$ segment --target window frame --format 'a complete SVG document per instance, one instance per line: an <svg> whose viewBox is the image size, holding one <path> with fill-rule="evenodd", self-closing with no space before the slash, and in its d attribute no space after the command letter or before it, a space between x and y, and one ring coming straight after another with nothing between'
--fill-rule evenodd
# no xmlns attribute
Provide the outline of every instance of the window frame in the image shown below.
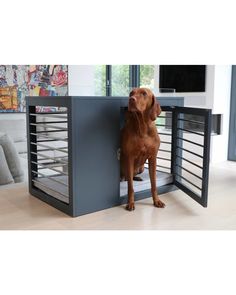
<svg viewBox="0 0 236 295"><path fill-rule="evenodd" d="M140 85L140 65L129 65L129 87L132 88L139 87ZM106 65L106 86L105 84L106 90L106 96L108 96L112 97L112 65Z"/></svg>

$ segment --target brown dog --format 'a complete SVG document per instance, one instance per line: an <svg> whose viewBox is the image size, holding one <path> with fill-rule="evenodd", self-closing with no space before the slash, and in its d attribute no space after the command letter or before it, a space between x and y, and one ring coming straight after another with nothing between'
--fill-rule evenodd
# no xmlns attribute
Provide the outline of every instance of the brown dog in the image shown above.
<svg viewBox="0 0 236 295"><path fill-rule="evenodd" d="M149 169L149 174L151 182L151 190L154 206L164 208L165 204L159 199L156 184L156 160L157 154L160 144L160 139L154 122L161 112L160 106L156 101L154 94L147 88L136 88L131 91L129 98L128 111L126 115L125 127L121 131L121 179L124 179L128 181L128 202L126 209L130 211L135 209L134 202L134 197L133 180L143 180L135 175L142 173L144 169L144 164L148 159Z"/></svg>

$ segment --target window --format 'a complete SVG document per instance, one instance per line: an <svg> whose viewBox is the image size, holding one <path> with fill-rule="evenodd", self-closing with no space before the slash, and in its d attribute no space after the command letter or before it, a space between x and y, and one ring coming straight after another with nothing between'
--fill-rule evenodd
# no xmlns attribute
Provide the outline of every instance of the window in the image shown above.
<svg viewBox="0 0 236 295"><path fill-rule="evenodd" d="M95 72L94 76L95 86L94 94L97 96L106 96L106 66L104 65L96 65L95 68Z"/></svg>
<svg viewBox="0 0 236 295"><path fill-rule="evenodd" d="M146 87L152 89L150 90L154 90L154 72L155 66L153 65L140 65L140 87Z"/></svg>
<svg viewBox="0 0 236 295"><path fill-rule="evenodd" d="M76 83L76 95L85 95L108 96L128 96L132 88L137 87L147 87L154 91L154 85L155 65L95 65L93 66L77 66L77 69L74 75L77 81L78 77L80 77L80 81Z"/></svg>
<svg viewBox="0 0 236 295"><path fill-rule="evenodd" d="M130 79L129 75L130 71L129 69L129 65L112 65L111 68L111 90L112 88L111 95L114 96L125 96L129 95L130 89L129 83Z"/></svg>

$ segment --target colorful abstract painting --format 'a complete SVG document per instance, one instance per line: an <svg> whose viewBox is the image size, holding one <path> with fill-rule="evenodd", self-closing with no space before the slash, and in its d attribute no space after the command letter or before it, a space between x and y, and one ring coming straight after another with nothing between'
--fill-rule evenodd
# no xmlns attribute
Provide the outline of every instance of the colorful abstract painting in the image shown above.
<svg viewBox="0 0 236 295"><path fill-rule="evenodd" d="M68 95L68 66L64 65L0 65L0 112L26 112L25 96L64 96Z"/></svg>

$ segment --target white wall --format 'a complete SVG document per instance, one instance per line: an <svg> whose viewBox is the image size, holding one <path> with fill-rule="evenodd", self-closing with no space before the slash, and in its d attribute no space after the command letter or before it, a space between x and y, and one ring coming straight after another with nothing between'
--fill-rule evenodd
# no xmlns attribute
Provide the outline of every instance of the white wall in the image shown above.
<svg viewBox="0 0 236 295"><path fill-rule="evenodd" d="M80 95L83 96L94 95L95 90L94 79L95 72L94 67L93 65L69 65L68 68L68 92L70 96L76 96Z"/></svg>
<svg viewBox="0 0 236 295"><path fill-rule="evenodd" d="M221 125L222 135L212 136L212 140L211 142L212 146L211 153L211 161L214 163L226 161L228 157L228 149L229 129L230 107L231 83L231 78L232 66L227 65L225 66L215 66L214 87L213 113L222 114L222 123Z"/></svg>

